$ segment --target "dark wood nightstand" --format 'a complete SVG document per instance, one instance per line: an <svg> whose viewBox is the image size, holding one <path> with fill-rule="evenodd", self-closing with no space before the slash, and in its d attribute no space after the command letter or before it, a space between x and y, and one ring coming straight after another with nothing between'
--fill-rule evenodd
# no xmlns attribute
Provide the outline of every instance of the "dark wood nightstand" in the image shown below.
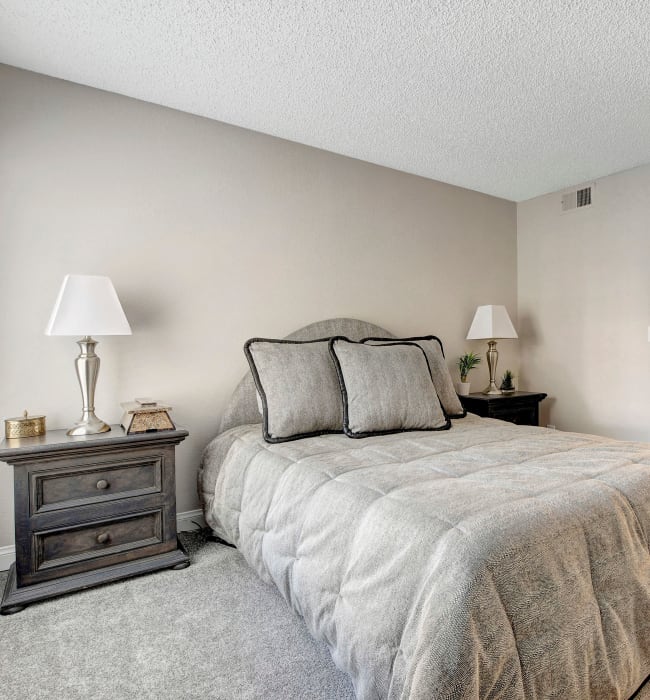
<svg viewBox="0 0 650 700"><path fill-rule="evenodd" d="M0 443L0 461L8 462L14 469L16 561L10 570L0 608L2 615L17 612L30 603L73 591L165 568L184 568L189 565L189 558L178 542L176 528L175 475L175 448L189 433L180 429L127 436L121 426L113 426L110 432L92 436L68 437L63 430L51 431L40 437L6 440Z"/></svg>
<svg viewBox="0 0 650 700"><path fill-rule="evenodd" d="M480 393L473 393L466 396L458 396L465 410L483 417L488 417L507 421L522 425L539 425L539 404L548 394L542 393L517 391L512 394L492 395L487 395Z"/></svg>

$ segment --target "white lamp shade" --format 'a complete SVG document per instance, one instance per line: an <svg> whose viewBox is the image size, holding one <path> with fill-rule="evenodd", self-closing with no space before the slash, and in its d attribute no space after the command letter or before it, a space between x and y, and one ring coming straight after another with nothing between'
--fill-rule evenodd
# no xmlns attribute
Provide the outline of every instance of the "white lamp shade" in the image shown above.
<svg viewBox="0 0 650 700"><path fill-rule="evenodd" d="M505 306L501 305L484 305L478 307L467 335L467 340L478 339L495 339L518 338L517 333L511 321Z"/></svg>
<svg viewBox="0 0 650 700"><path fill-rule="evenodd" d="M104 335L131 335L131 329L110 278L103 276L75 275L66 275L61 287L45 332L46 335L66 335L81 336Z"/></svg>

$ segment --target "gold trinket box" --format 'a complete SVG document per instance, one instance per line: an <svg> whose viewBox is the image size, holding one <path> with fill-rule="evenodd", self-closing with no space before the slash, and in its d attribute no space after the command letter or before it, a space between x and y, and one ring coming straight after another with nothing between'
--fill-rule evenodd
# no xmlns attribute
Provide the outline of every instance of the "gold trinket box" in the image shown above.
<svg viewBox="0 0 650 700"><path fill-rule="evenodd" d="M121 424L127 434L153 432L157 432L167 430L174 430L175 426L169 415L171 406L161 404L151 399L136 399L135 401L122 403L121 406L124 410Z"/></svg>
<svg viewBox="0 0 650 700"><path fill-rule="evenodd" d="M19 417L5 419L5 437L9 439L35 437L44 435L46 431L46 418L44 415L30 416L25 409L23 416Z"/></svg>

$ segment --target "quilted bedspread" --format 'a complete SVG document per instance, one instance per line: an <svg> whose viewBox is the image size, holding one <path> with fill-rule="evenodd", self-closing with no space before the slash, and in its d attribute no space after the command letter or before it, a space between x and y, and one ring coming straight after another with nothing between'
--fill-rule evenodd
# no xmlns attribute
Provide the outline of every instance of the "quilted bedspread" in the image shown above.
<svg viewBox="0 0 650 700"><path fill-rule="evenodd" d="M483 699L490 698L629 699L650 672L650 445L515 425L469 415L444 433L408 433L357 440L333 434L276 445L265 444L259 425L235 427L219 436L206 449L199 480L207 521L219 536L236 545L263 580L274 584L316 637L326 641L337 665L350 675L359 698Z"/></svg>

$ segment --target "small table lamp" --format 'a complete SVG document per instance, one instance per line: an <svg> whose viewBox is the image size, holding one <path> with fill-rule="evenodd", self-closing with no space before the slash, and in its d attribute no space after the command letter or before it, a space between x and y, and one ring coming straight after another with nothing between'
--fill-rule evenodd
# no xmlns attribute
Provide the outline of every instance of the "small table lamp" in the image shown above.
<svg viewBox="0 0 650 700"><path fill-rule="evenodd" d="M498 360L498 352L496 348L496 339L519 338L504 305L484 305L478 307L467 335L467 340L478 339L488 339L488 349L486 354L490 377L488 386L482 393L489 395L499 395L503 392L497 387L495 382L496 368Z"/></svg>
<svg viewBox="0 0 650 700"><path fill-rule="evenodd" d="M100 362L94 351L97 342L90 335L130 335L131 330L111 280L105 276L66 275L61 287L45 333L47 335L70 335L83 336L78 342L80 353L75 363L83 401L83 410L81 419L66 433L71 436L89 435L110 431L110 427L95 415L94 397Z"/></svg>

